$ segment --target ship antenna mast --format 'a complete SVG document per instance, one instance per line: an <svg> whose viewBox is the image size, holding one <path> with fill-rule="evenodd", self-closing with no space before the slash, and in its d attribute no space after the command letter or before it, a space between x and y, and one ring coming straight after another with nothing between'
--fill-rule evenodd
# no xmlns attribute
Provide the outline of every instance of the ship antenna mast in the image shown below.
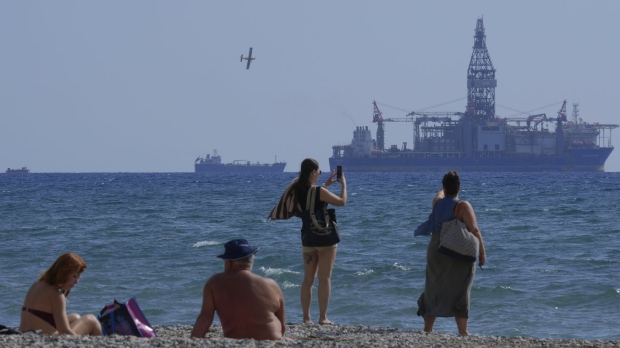
<svg viewBox="0 0 620 348"><path fill-rule="evenodd" d="M475 123L483 123L491 120L495 118L495 88L497 84L495 77L495 71L486 47L486 37L483 22L483 18L478 18L474 38L474 46L468 70L467 84L468 94L468 101L467 114L472 117Z"/></svg>

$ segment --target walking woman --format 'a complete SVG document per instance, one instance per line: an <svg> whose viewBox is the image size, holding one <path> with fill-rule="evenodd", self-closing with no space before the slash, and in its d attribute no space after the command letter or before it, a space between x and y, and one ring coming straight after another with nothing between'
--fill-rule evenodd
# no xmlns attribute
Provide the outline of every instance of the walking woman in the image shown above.
<svg viewBox="0 0 620 348"><path fill-rule="evenodd" d="M73 253L65 253L60 256L49 269L44 272L40 277L30 288L26 295L21 312L20 330L23 332L31 330L41 330L45 334L58 334L81 335L102 336L101 324L94 315L90 314L82 316L76 313L66 314L66 299L74 286L78 284L80 276L86 270L86 264L81 257Z"/></svg>
<svg viewBox="0 0 620 348"><path fill-rule="evenodd" d="M470 293L475 273L475 263L461 260L442 254L437 251L440 244L440 231L443 223L457 218L466 224L467 230L473 234L479 241L479 266L484 265L486 260L485 248L472 206L466 201L458 201L458 195L460 188L460 179L457 172L450 172L444 175L442 182L442 188L436 195L433 201L433 210L429 218L432 234L427 250L427 259L425 288L418 300L418 316L424 316L424 331L432 333L434 323L437 317L455 317L456 324L460 335L469 335L468 328L468 319L470 303Z"/></svg>
<svg viewBox="0 0 620 348"><path fill-rule="evenodd" d="M302 246L304 265L304 278L301 287L301 301L304 323L312 323L310 308L312 296L312 287L317 274L319 281L318 289L319 315L319 324L333 324L327 317L327 311L331 290L331 276L337 252L337 244L329 246ZM322 209L324 205L329 204L336 206L344 206L347 200L346 180L343 173L339 179L333 180L336 174L333 170L329 177L322 186L316 187L316 194L315 209ZM316 185L321 172L318 162L310 157L302 161L299 177L292 187L298 204L305 209L307 194L311 185ZM339 196L332 193L327 188L337 181L341 184L341 191Z"/></svg>

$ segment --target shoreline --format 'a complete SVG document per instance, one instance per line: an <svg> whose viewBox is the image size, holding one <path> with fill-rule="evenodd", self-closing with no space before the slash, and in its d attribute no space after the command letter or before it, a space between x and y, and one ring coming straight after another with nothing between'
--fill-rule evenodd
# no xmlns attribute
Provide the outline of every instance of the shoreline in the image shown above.
<svg viewBox="0 0 620 348"><path fill-rule="evenodd" d="M211 326L206 339L193 339L189 337L192 329L192 325L153 325L158 337L152 339L127 336L92 337L86 336L57 336L30 334L0 336L0 347L114 347L240 347L372 347L401 347L405 346L426 347L449 347L453 346L466 347L524 347L528 348L541 347L620 347L620 340L609 340L546 339L525 337L475 336L461 337L454 334L444 333L425 333L421 331L408 330L385 327L376 327L360 325L321 325L287 324L286 339L274 341L257 341L250 339L231 339L222 337L221 325Z"/></svg>

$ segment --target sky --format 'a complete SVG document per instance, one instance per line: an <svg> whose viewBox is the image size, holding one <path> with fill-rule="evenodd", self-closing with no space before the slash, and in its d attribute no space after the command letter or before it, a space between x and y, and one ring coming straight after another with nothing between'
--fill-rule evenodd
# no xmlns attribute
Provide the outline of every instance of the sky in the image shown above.
<svg viewBox="0 0 620 348"><path fill-rule="evenodd" d="M554 117L566 99L570 118L573 103L579 103L580 115L585 121L619 125L620 65L620 0L431 1L390 0L294 1L287 0L187 1L136 0L132 1L58 1L0 1L0 168L28 167L34 172L192 172L195 158L218 151L224 163L239 160L266 163L285 160L287 172L297 172L303 158L314 157L325 170L334 145L350 144L355 126L369 126L375 138L376 124L372 124L373 104L376 100L385 118L398 118L415 111L465 111L466 79L477 18L484 18L487 48L496 71L496 115L509 118L540 112ZM386 123L385 145L412 143L412 123ZM606 171L620 171L620 150L616 149L606 163ZM256 58L248 71L239 59L251 46ZM612 133L612 144L620 147L620 128Z"/></svg>

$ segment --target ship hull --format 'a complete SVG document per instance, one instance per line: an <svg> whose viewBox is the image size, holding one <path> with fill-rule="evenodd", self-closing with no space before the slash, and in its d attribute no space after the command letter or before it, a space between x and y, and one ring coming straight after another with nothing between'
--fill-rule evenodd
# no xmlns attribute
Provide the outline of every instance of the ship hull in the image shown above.
<svg viewBox="0 0 620 348"><path fill-rule="evenodd" d="M563 157L541 156L517 157L498 157L476 158L456 157L444 158L437 156L427 158L407 156L354 158L350 157L333 157L329 159L330 169L335 170L338 165L342 165L345 172L445 172L449 171L468 172L604 172L604 165L614 148L599 148L597 149L575 149Z"/></svg>
<svg viewBox="0 0 620 348"><path fill-rule="evenodd" d="M8 174L28 174L31 172L27 169L9 169L11 168L7 169L5 173Z"/></svg>
<svg viewBox="0 0 620 348"><path fill-rule="evenodd" d="M224 164L220 163L216 164L210 163L195 163L195 172L198 173L279 173L283 172L286 165L286 163L260 164Z"/></svg>

